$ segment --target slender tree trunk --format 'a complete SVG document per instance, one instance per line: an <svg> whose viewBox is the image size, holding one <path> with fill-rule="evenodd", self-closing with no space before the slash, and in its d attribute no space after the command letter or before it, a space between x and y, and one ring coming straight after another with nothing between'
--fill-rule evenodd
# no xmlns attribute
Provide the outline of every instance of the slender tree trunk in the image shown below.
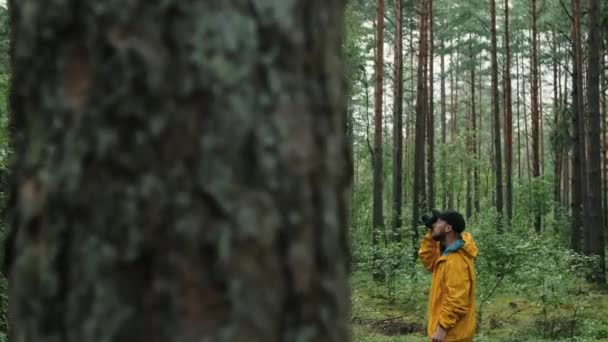
<svg viewBox="0 0 608 342"><path fill-rule="evenodd" d="M427 124L428 154L427 156L428 168L428 208L435 208L435 147L434 100L434 29L433 0L428 0L429 12L427 19L429 27L429 45L428 68L429 72L428 81L428 109L427 113L428 117Z"/></svg>
<svg viewBox="0 0 608 342"><path fill-rule="evenodd" d="M394 1L395 21L396 25L395 29L394 48L394 83L393 88L394 92L393 97L394 101L393 106L394 119L393 126L393 189L392 193L393 197L393 239L400 241L400 231L402 224L402 172L403 150L403 61L402 54L403 50L402 45L402 24L403 18L402 1Z"/></svg>
<svg viewBox="0 0 608 342"><path fill-rule="evenodd" d="M600 0L589 0L589 57L587 87L587 103L588 137L587 142L589 147L588 166L588 201L589 205L587 214L588 218L588 238L589 254L595 256L600 260L597 268L593 270L592 280L600 284L605 283L605 260L604 237L602 210L601 206L602 202L601 160L600 141L600 83L602 39L601 35Z"/></svg>
<svg viewBox="0 0 608 342"><path fill-rule="evenodd" d="M573 157L568 149L564 153L564 168L565 170L563 178L563 186L564 190L563 201L563 206L566 208L571 207L571 200L572 202L570 187L572 181L571 176L571 164L573 160ZM563 108L568 108L568 96L569 92L568 87L568 80L569 74L566 70L563 74L563 91L562 104ZM569 65L569 58L571 54L566 46L565 60L564 65ZM571 127L569 128L572 132L575 129ZM564 122L566 122L566 118L564 118Z"/></svg>
<svg viewBox="0 0 608 342"><path fill-rule="evenodd" d="M511 63L509 38L509 0L505 0L504 4L505 18L505 31L504 35L505 57L504 90L504 120L505 122L504 129L505 164L506 196L506 204L507 218L510 223L513 211L512 208L512 193L513 189L512 180L512 165L513 153L512 149L513 141L512 132L513 128L512 119L511 79Z"/></svg>
<svg viewBox="0 0 608 342"><path fill-rule="evenodd" d="M342 1L295 0L288 12L281 2L266 3L265 11L280 15L262 16L254 6L238 6L231 2L154 2L140 0L117 2L82 0L77 2L9 2L14 15L15 55L13 74L13 156L11 170L10 228L13 233L6 261L9 271L13 341L31 342L172 341L350 341L350 329L347 260L347 189L350 184L341 61ZM208 40L195 39L193 32L203 33Z"/></svg>
<svg viewBox="0 0 608 342"><path fill-rule="evenodd" d="M531 97L532 141L532 175L534 179L540 178L540 156L539 137L540 121L539 104L538 55L537 32L537 25L536 0L531 0L532 28L532 54L530 62L531 68ZM534 196L534 224L536 232L540 234L541 228L540 200Z"/></svg>
<svg viewBox="0 0 608 342"><path fill-rule="evenodd" d="M572 30L573 56L572 76L573 98L572 123L573 152L572 165L572 224L571 245L572 249L578 252L584 251L583 238L584 217L583 196L586 188L585 165L584 130L584 120L582 110L582 79L581 75L582 67L582 54L580 40L580 0L572 0L572 13L574 21Z"/></svg>
<svg viewBox="0 0 608 342"><path fill-rule="evenodd" d="M559 138L554 138L552 147L553 153L554 178L553 189L554 218L555 222L554 226L556 234L558 228L559 212L561 200L560 198L561 170L561 153L563 142L559 141ZM559 67L557 60L558 52L558 44L556 32L552 31L553 50L552 52L555 59L553 63L553 124L556 135L559 134L560 129L561 129L559 112L560 108L559 90L560 86Z"/></svg>
<svg viewBox="0 0 608 342"><path fill-rule="evenodd" d="M378 246L380 237L382 233L384 225L383 208L383 154L382 150L383 108L383 53L384 10L384 0L377 0L376 11L376 35L375 62L374 105L375 118L374 145L374 149L373 158L374 162L373 185L373 205L372 234L372 242L373 246ZM379 262L379 255L375 247L374 252L373 261L374 279L378 281L382 279Z"/></svg>
<svg viewBox="0 0 608 342"><path fill-rule="evenodd" d="M444 48L443 39L440 44L442 52L440 57L440 77L441 81L440 88L441 133L441 161L442 159L441 168L441 185L443 192L442 207L445 208L448 206L447 195L447 178L446 151L446 145L447 141L446 136L446 98L445 81L446 77L445 72L445 55Z"/></svg>
<svg viewBox="0 0 608 342"><path fill-rule="evenodd" d="M415 141L415 124L416 116L412 112L415 107L413 95L410 99L407 113L407 133L405 146L407 153L407 160L405 164L405 175L412 180L405 182L403 199L404 205L407 203L408 193L408 189L410 189L414 192L415 181L413 178L414 170L413 163L414 165ZM415 76L416 72L414 61L415 52L414 43L414 34L415 28L411 25L406 25L409 29L409 53L410 88L411 94L415 94L417 83ZM416 13L415 5L412 1L411 13Z"/></svg>
<svg viewBox="0 0 608 342"><path fill-rule="evenodd" d="M472 174L476 164L476 124L475 101L475 59L472 47L470 45L470 56L469 54L471 68L470 70L471 92L471 102L469 122L469 128L467 136L467 143L468 151L473 162L473 165L469 165L472 163L467 163L467 178L466 201L466 212L467 218L471 218L473 204L472 191L474 187L474 177ZM478 203L476 203L477 207Z"/></svg>
<svg viewBox="0 0 608 342"><path fill-rule="evenodd" d="M563 165L564 172L563 173L563 178L562 182L563 186L563 206L568 207L571 203L572 199L570 190L571 178L571 174L570 170L572 161L570 160L572 159L569 152L566 152L565 155Z"/></svg>
<svg viewBox="0 0 608 342"><path fill-rule="evenodd" d="M483 135L481 133L476 136L476 140L477 144L475 153L476 157L476 162L474 166L474 201L475 211L478 215L481 211L480 200L481 196L480 181L480 170L479 161L481 160L480 156L481 152L482 140ZM475 131L483 132L482 121L483 114L482 107L482 91L483 87L482 82L482 74L480 71L478 74L478 101L477 103L479 108L477 118L478 116L478 129Z"/></svg>
<svg viewBox="0 0 608 342"><path fill-rule="evenodd" d="M545 175L545 169L544 162L545 164L544 135L544 113L543 108L544 104L542 95L543 93L543 84L542 80L543 72L542 65L540 61L541 45L542 37L542 33L537 31L537 79L538 89L539 111L539 150L540 175Z"/></svg>
<svg viewBox="0 0 608 342"><path fill-rule="evenodd" d="M516 69L517 73L516 78L516 99L517 105L516 103L517 113L516 112L517 120L517 141L518 175L518 180L522 180L522 173L521 150L521 130L520 126L521 118L521 107L520 84L520 79L519 58L519 54L516 54Z"/></svg>
<svg viewBox="0 0 608 342"><path fill-rule="evenodd" d="M421 14L420 24L419 55L418 59L417 84L416 115L415 151L414 180L414 186L412 208L412 226L413 232L412 236L413 242L413 258L417 258L418 230L417 230L420 213L420 209L426 209L424 176L425 162L425 133L426 129L425 125L427 117L426 114L428 99L426 92L424 72L425 67L426 55L428 53L427 36L428 31L427 26L428 21L426 20L428 8L426 1L422 0L420 4Z"/></svg>
<svg viewBox="0 0 608 342"><path fill-rule="evenodd" d="M495 173L496 177L495 181L496 189L496 208L498 215L497 230L502 233L503 192L502 185L502 162L500 124L499 99L498 84L497 42L496 21L496 15L495 0L490 0L490 11L491 23L490 27L491 33L491 45L492 91L492 110L494 121L494 127L493 129L494 135Z"/></svg>
<svg viewBox="0 0 608 342"><path fill-rule="evenodd" d="M606 101L607 87L606 71L608 70L608 62L606 58L606 54L607 50L605 45L604 49L603 62L603 72L601 72L601 98L600 96L601 103L602 127L603 147L602 151L603 167L602 171L603 173L603 209L604 229L608 228L608 155L607 150L608 150L607 115L607 105Z"/></svg>
<svg viewBox="0 0 608 342"><path fill-rule="evenodd" d="M494 152L495 148L494 139L495 134L494 130L495 124L494 126L495 119L493 111L492 113L493 107L493 90L490 86L488 97L490 100L490 139L491 143L488 149L490 157L490 166L492 182L493 187L491 189L491 204L494 208L496 205L495 198L496 190L496 186L495 181L496 177L496 161Z"/></svg>
<svg viewBox="0 0 608 342"><path fill-rule="evenodd" d="M450 55L449 59L450 69L450 131L450 143L451 145L455 144L455 135L456 137L455 129L455 125L456 115L455 111L456 105L456 100L455 96L456 92L456 85L454 81L455 68L454 64L453 55L454 46L452 40L450 40ZM448 208L454 208L454 177L450 177L449 183L448 200Z"/></svg>
<svg viewBox="0 0 608 342"><path fill-rule="evenodd" d="M522 60L521 67L522 65L522 90L524 125L524 135L526 155L526 165L527 175L528 181L530 181L531 175L531 170L532 170L530 158L530 137L528 125L529 120L528 117L528 108L526 100L527 100L526 84L525 79L528 78L525 72L525 64Z"/></svg>

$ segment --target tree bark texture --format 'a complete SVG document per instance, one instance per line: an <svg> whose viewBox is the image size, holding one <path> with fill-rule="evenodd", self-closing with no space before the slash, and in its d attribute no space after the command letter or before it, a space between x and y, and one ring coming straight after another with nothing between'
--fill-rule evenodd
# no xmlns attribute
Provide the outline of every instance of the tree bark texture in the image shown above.
<svg viewBox="0 0 608 342"><path fill-rule="evenodd" d="M150 1L136 0L125 2L87 0L42 2L13 0L9 4L14 16L13 123L14 127L9 228L11 232L6 263L9 269L13 342L180 341L350 341L347 277L347 201L350 178L341 56L343 1L295 0L269 3Z"/></svg>
<svg viewBox="0 0 608 342"><path fill-rule="evenodd" d="M589 206L586 214L588 218L587 230L589 254L598 257L598 267L593 271L593 280L601 284L605 283L605 259L602 202L601 158L600 141L601 132L600 109L600 81L602 44L601 35L600 0L589 0L589 46L587 93L587 118L588 122L587 141L589 149L588 162L588 190L587 194Z"/></svg>

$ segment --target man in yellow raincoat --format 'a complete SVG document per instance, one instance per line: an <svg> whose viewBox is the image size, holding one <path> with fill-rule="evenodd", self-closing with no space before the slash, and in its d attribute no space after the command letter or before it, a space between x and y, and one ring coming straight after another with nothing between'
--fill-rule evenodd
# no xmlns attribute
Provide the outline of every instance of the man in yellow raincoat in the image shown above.
<svg viewBox="0 0 608 342"><path fill-rule="evenodd" d="M423 217L425 224L429 229L422 242L419 251L419 256L426 269L432 273L432 282L429 297L427 331L431 342L465 342L472 341L476 326L475 297L475 277L474 260L478 253L478 249L470 233L463 232L466 226L463 216L455 211L448 211L440 212L434 211L432 216Z"/></svg>

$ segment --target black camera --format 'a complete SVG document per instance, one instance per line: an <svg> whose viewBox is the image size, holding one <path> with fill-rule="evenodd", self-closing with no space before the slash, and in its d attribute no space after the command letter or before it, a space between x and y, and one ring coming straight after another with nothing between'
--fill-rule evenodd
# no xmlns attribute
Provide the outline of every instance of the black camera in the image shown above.
<svg viewBox="0 0 608 342"><path fill-rule="evenodd" d="M431 229L434 223L439 219L440 213L440 212L436 210L432 210L430 213L426 213L421 216L420 220L421 224L422 224L428 228Z"/></svg>

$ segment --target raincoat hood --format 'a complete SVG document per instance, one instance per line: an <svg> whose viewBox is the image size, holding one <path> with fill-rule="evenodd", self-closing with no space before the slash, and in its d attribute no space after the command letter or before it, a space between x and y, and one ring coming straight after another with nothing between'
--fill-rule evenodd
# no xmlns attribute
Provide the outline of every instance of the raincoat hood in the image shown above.
<svg viewBox="0 0 608 342"><path fill-rule="evenodd" d="M467 257L475 259L478 254L478 248L471 234L467 232L461 234L464 244L461 248L461 249Z"/></svg>

